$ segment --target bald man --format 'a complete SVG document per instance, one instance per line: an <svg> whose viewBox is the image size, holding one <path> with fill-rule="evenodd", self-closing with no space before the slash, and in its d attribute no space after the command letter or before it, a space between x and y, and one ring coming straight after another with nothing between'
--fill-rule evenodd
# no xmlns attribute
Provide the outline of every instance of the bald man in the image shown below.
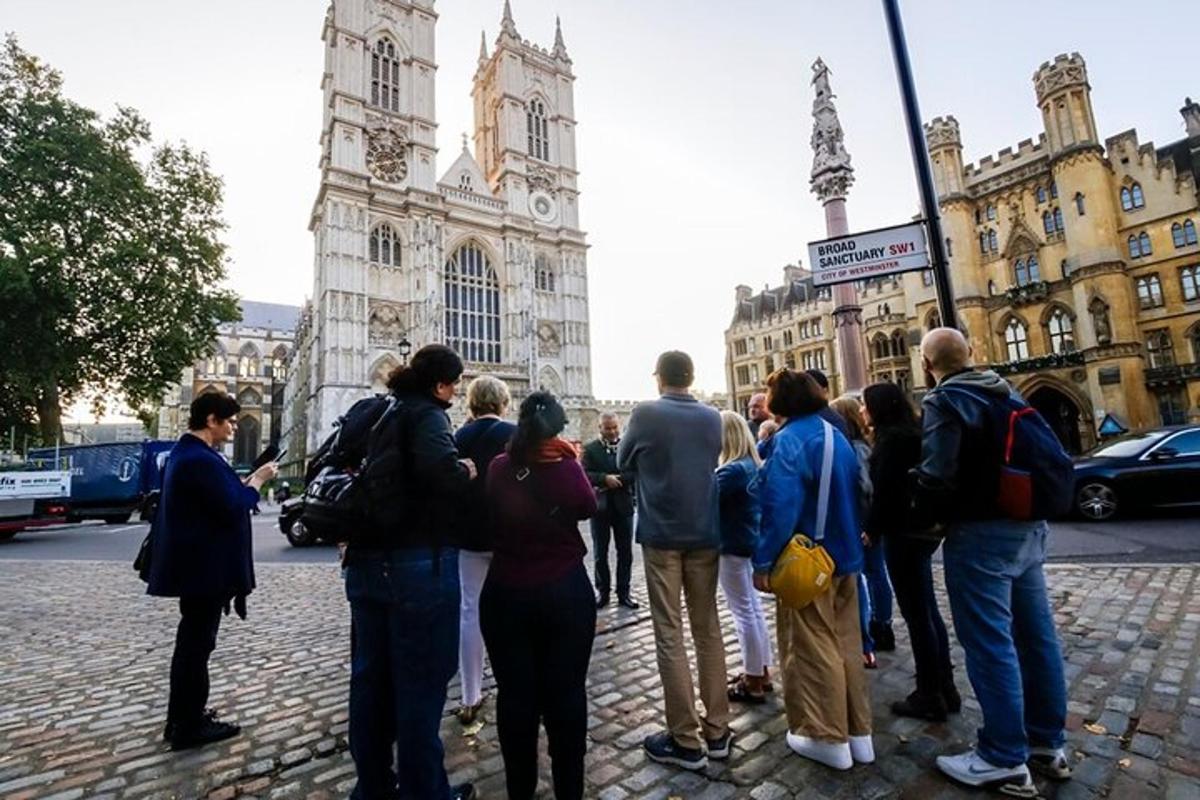
<svg viewBox="0 0 1200 800"><path fill-rule="evenodd" d="M1057 780L1070 777L1070 766L1063 752L1066 709L1066 690L1062 657L1050 609L1043 571L1048 529L1045 521L1015 521L1000 511L995 501L1002 457L991 429L991 404L1024 399L994 371L973 369L971 348L960 330L939 327L926 335L920 348L929 391L923 401L922 461L916 471L916 504L926 517L946 523L947 534L943 548L945 579L956 632L965 652L968 675L982 710L984 723L975 748L957 756L939 756L937 766L951 778L972 786L1004 786L1036 794L1028 767Z"/></svg>
<svg viewBox="0 0 1200 800"><path fill-rule="evenodd" d="M760 426L772 417L767 407L767 395L764 393L755 393L750 398L747 409L747 415L748 421L752 434L757 438Z"/></svg>

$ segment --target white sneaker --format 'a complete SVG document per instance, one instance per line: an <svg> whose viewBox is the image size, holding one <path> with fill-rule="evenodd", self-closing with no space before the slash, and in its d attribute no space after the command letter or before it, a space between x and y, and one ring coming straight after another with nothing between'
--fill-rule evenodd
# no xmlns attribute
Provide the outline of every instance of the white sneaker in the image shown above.
<svg viewBox="0 0 1200 800"><path fill-rule="evenodd" d="M937 767L950 778L969 786L994 788L1007 795L1026 798L1037 798L1037 790L1026 765L1022 764L1008 768L995 766L984 759L973 749L954 756L940 756L936 758Z"/></svg>
<svg viewBox="0 0 1200 800"><path fill-rule="evenodd" d="M789 731L786 738L788 745L796 754L838 770L848 770L854 765L849 742L836 743L826 742L819 742L808 737L793 734Z"/></svg>
<svg viewBox="0 0 1200 800"><path fill-rule="evenodd" d="M1030 747L1028 765L1035 772L1054 780L1066 780L1071 777L1072 771L1069 760L1062 748L1050 748Z"/></svg>
<svg viewBox="0 0 1200 800"><path fill-rule="evenodd" d="M872 736L870 734L861 736L851 736L849 740L849 745L852 757L854 762L862 764L870 764L875 762L875 755Z"/></svg>

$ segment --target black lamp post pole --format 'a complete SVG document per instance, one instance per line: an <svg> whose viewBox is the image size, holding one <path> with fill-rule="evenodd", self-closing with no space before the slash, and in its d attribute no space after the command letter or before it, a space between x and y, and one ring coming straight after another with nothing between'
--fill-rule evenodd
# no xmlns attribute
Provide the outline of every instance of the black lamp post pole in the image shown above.
<svg viewBox="0 0 1200 800"><path fill-rule="evenodd" d="M903 25L897 0L882 0L906 117L910 143L929 239L929 251L942 325L946 327L958 327L958 323L937 194L933 178Z"/></svg>

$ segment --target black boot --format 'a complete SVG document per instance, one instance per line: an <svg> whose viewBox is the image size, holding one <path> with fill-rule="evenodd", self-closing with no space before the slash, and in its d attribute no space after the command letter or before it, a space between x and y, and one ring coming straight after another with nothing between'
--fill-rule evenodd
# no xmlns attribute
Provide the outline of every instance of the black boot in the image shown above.
<svg viewBox="0 0 1200 800"><path fill-rule="evenodd" d="M949 713L960 713L962 705L962 698L954 683L953 678L949 678L943 685L940 694Z"/></svg>
<svg viewBox="0 0 1200 800"><path fill-rule="evenodd" d="M946 704L940 694L923 694L915 690L904 700L893 703L891 707L892 712L898 716L920 719L936 722L944 722L947 717L947 711Z"/></svg>
<svg viewBox="0 0 1200 800"><path fill-rule="evenodd" d="M891 624L879 622L872 620L869 624L869 630L871 638L874 642L876 651L881 652L891 652L896 649L895 638Z"/></svg>

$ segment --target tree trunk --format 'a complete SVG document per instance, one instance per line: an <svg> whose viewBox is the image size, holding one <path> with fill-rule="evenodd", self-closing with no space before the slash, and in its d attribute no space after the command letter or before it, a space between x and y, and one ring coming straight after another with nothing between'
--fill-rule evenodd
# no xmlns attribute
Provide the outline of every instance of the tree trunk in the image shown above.
<svg viewBox="0 0 1200 800"><path fill-rule="evenodd" d="M58 387L54 376L48 376L43 379L40 387L37 400L37 407L39 423L43 446L53 446L62 439L61 411Z"/></svg>

